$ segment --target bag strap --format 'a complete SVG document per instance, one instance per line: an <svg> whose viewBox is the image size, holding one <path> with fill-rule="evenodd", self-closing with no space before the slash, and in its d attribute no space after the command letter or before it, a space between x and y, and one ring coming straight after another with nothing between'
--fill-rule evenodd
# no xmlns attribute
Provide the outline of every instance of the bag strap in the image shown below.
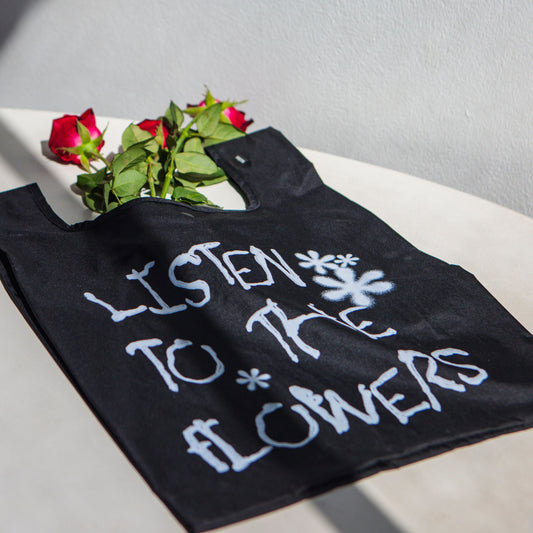
<svg viewBox="0 0 533 533"><path fill-rule="evenodd" d="M226 173L242 192L246 199L248 210L258 207L275 208L288 201L294 200L323 185L322 181L311 163L278 131L272 128L267 128L242 137L206 148L206 152Z"/></svg>
<svg viewBox="0 0 533 533"><path fill-rule="evenodd" d="M7 236L15 234L23 235L37 231L56 231L59 229L52 224L43 224L45 218L49 218L46 213L46 208L49 208L36 182L31 184L0 193L0 236Z"/></svg>

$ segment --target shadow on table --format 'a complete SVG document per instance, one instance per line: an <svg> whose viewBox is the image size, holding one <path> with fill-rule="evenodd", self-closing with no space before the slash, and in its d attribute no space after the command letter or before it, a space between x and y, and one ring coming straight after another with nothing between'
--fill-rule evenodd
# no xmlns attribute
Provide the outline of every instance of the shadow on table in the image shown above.
<svg viewBox="0 0 533 533"><path fill-rule="evenodd" d="M12 132L4 121L0 118L0 156L11 168L17 176L17 186L23 186L31 183L38 182L48 202L56 212L61 211L57 213L69 222L76 222L87 217L88 210L84 208L81 198L72 190L68 190L53 173L49 171L42 161L27 149ZM52 155L46 141L42 141L42 157L50 158ZM72 173L74 182L76 172Z"/></svg>
<svg viewBox="0 0 533 533"><path fill-rule="evenodd" d="M349 485L324 494L313 499L313 503L316 507L339 533L406 533L397 526L354 485Z"/></svg>
<svg viewBox="0 0 533 533"><path fill-rule="evenodd" d="M2 119L0 119L0 155L18 175L20 178L21 186L34 182L39 178L49 179L51 183L57 180L48 170L16 137Z"/></svg>

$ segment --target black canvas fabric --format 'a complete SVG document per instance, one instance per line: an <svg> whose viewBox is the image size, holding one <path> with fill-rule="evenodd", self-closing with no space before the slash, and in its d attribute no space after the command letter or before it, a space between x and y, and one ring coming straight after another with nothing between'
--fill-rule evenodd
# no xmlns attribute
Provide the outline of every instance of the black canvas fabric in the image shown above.
<svg viewBox="0 0 533 533"><path fill-rule="evenodd" d="M211 156L227 173L249 202L245 211L227 211L150 198L137 199L91 221L68 226L53 213L35 184L0 194L0 277L15 303L80 394L147 482L189 531L203 531L263 513L360 478L503 433L530 427L533 421L533 338L468 272L419 251L371 213L324 185L313 167L278 131L267 129L208 149Z"/></svg>

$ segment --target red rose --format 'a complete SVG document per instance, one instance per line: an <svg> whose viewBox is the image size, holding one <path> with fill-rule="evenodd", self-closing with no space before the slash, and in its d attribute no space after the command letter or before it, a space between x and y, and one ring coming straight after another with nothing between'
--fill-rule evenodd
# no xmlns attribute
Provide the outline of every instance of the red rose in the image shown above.
<svg viewBox="0 0 533 533"><path fill-rule="evenodd" d="M228 107L221 112L229 121L233 126L239 129L245 133L247 128L254 120L245 120L245 113L239 110L234 107ZM187 106L190 107L203 107L206 105L204 100L195 106ZM221 101L215 98L215 103L219 103Z"/></svg>
<svg viewBox="0 0 533 533"><path fill-rule="evenodd" d="M166 145L166 140L169 132L162 119L154 120L146 119L136 125L143 130L148 132L155 137L157 133L157 129L161 123L163 135L163 147L167 146Z"/></svg>
<svg viewBox="0 0 533 533"><path fill-rule="evenodd" d="M247 128L253 121L252 119L245 121L245 113L239 110L234 107L230 107L225 109L222 113L227 117L232 125L237 128L244 132L245 132Z"/></svg>
<svg viewBox="0 0 533 533"><path fill-rule="evenodd" d="M80 116L66 114L62 117L54 120L48 144L52 152L58 156L63 162L73 163L84 166L85 160L94 159L94 153L99 152L104 144L102 132L96 127L94 111L90 107ZM81 132L78 124L81 124L88 132L88 136ZM87 138L82 140L82 135Z"/></svg>

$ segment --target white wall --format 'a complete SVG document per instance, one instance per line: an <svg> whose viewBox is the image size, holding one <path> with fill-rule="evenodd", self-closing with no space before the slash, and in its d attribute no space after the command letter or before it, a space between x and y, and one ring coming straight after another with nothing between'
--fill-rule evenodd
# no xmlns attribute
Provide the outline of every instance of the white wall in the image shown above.
<svg viewBox="0 0 533 533"><path fill-rule="evenodd" d="M298 146L331 152L417 175L481 196L533 216L533 30L533 3L529 0L291 0L208 0L195 2L171 0L0 0L0 99L0 106L46 109L77 113L92 105L97 114L140 119L160 115L171 98L181 105L199 100L206 84L221 98L250 99L243 107L255 120L255 128L271 125L281 130Z"/></svg>

